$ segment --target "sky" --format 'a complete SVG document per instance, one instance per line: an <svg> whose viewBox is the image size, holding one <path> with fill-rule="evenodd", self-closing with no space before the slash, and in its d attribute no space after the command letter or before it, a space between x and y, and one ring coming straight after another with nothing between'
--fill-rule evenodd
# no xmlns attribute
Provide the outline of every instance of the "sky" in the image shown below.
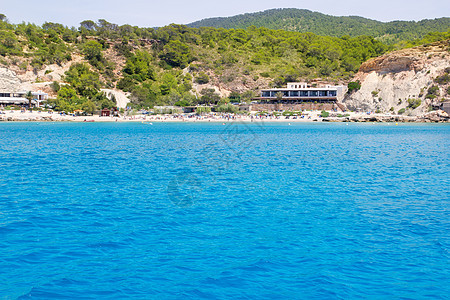
<svg viewBox="0 0 450 300"><path fill-rule="evenodd" d="M78 27L80 22L84 20L92 20L105 19L110 22L120 25L127 24L143 27L157 27L167 25L171 23L184 24L211 17L224 17L276 8L293 8L306 9L336 16L343 16L354 15L385 22L396 20L413 20L432 19L442 17L448 17L450 13L450 1L442 0L379 0L375 1L353 0L311 0L307 1L299 0L251 0L247 1L239 0L216 1L210 0L146 0L44 0L0 0L0 13L5 14L10 22L15 24L23 22L41 25L45 22L60 23L69 27L73 26Z"/></svg>

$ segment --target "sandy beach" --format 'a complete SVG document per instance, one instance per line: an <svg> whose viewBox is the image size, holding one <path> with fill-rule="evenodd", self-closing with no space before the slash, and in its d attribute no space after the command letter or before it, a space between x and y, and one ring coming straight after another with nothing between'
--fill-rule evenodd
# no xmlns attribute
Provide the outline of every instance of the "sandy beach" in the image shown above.
<svg viewBox="0 0 450 300"><path fill-rule="evenodd" d="M54 112L39 111L24 111L12 110L10 111L3 111L0 115L0 120L5 121L52 121L63 122L67 121L72 122L222 122L237 121L250 122L260 120L280 121L299 122L313 122L321 121L320 111L310 112L306 115L302 116L293 116L289 117L281 116L277 117L271 116L247 115L220 113L211 113L203 115L190 114L154 115L138 114L114 117L115 116L107 116L109 117L95 115L91 116L76 116Z"/></svg>
<svg viewBox="0 0 450 300"><path fill-rule="evenodd" d="M107 117L95 115L91 116L77 116L44 111L24 111L13 110L9 111L0 111L0 121L18 121L69 122L224 122L253 122L257 121L278 122L450 122L448 115L442 111L437 111L431 112L423 116L411 116L369 113L348 112L339 114L331 112L329 116L325 118L321 117L321 111L308 111L296 116L275 116L270 114L264 115L253 114L249 115L222 113L211 113L203 115L189 114L159 115L152 115L138 114L118 117L110 116Z"/></svg>

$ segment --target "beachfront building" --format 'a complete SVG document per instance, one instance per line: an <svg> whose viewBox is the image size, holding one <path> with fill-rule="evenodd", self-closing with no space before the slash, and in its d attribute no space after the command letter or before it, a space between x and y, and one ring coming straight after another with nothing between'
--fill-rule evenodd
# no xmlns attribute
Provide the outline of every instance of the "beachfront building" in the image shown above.
<svg viewBox="0 0 450 300"><path fill-rule="evenodd" d="M4 106L13 105L25 106L29 104L29 100L26 98L28 93L28 92L24 91L22 92L0 92L0 105ZM31 104L37 107L40 107L41 103L44 101L48 100L48 94L41 91L37 91L39 92L31 92L32 96Z"/></svg>
<svg viewBox="0 0 450 300"><path fill-rule="evenodd" d="M291 82L293 83L288 83L286 88L281 88L265 89L261 91L261 96L255 99L263 103L284 103L288 104L308 102L325 103L334 103L338 101L343 94L343 86L336 86L326 85L321 87L311 86L306 83L298 82Z"/></svg>
<svg viewBox="0 0 450 300"><path fill-rule="evenodd" d="M440 109L441 109L446 112L446 113L450 115L450 101L446 101L442 103L441 102Z"/></svg>
<svg viewBox="0 0 450 300"><path fill-rule="evenodd" d="M315 110L340 111L346 111L346 107L341 102L344 95L344 87L342 86L322 85L311 85L301 82L292 82L287 84L287 88L281 88L263 89L261 92L260 97L255 98L249 108L250 111L292 111Z"/></svg>

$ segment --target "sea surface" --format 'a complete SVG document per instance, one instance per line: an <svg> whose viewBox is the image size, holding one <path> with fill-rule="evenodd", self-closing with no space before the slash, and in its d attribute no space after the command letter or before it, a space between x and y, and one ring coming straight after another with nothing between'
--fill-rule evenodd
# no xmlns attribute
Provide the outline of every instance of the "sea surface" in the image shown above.
<svg viewBox="0 0 450 300"><path fill-rule="evenodd" d="M360 124L233 123L225 125L216 123L0 123L0 299L356 299L448 299L450 295L450 195L450 126L437 124Z"/></svg>

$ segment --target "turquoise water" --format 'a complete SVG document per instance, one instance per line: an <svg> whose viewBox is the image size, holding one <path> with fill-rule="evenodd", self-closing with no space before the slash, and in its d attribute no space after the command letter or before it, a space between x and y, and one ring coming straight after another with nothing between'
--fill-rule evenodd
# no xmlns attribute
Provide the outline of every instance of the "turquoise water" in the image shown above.
<svg viewBox="0 0 450 300"><path fill-rule="evenodd" d="M0 132L0 299L218 299L235 298L239 299L410 298L445 299L450 295L449 249L450 245L449 191L450 125L374 124L230 124L171 124L111 123L107 124L31 123L1 123Z"/></svg>

